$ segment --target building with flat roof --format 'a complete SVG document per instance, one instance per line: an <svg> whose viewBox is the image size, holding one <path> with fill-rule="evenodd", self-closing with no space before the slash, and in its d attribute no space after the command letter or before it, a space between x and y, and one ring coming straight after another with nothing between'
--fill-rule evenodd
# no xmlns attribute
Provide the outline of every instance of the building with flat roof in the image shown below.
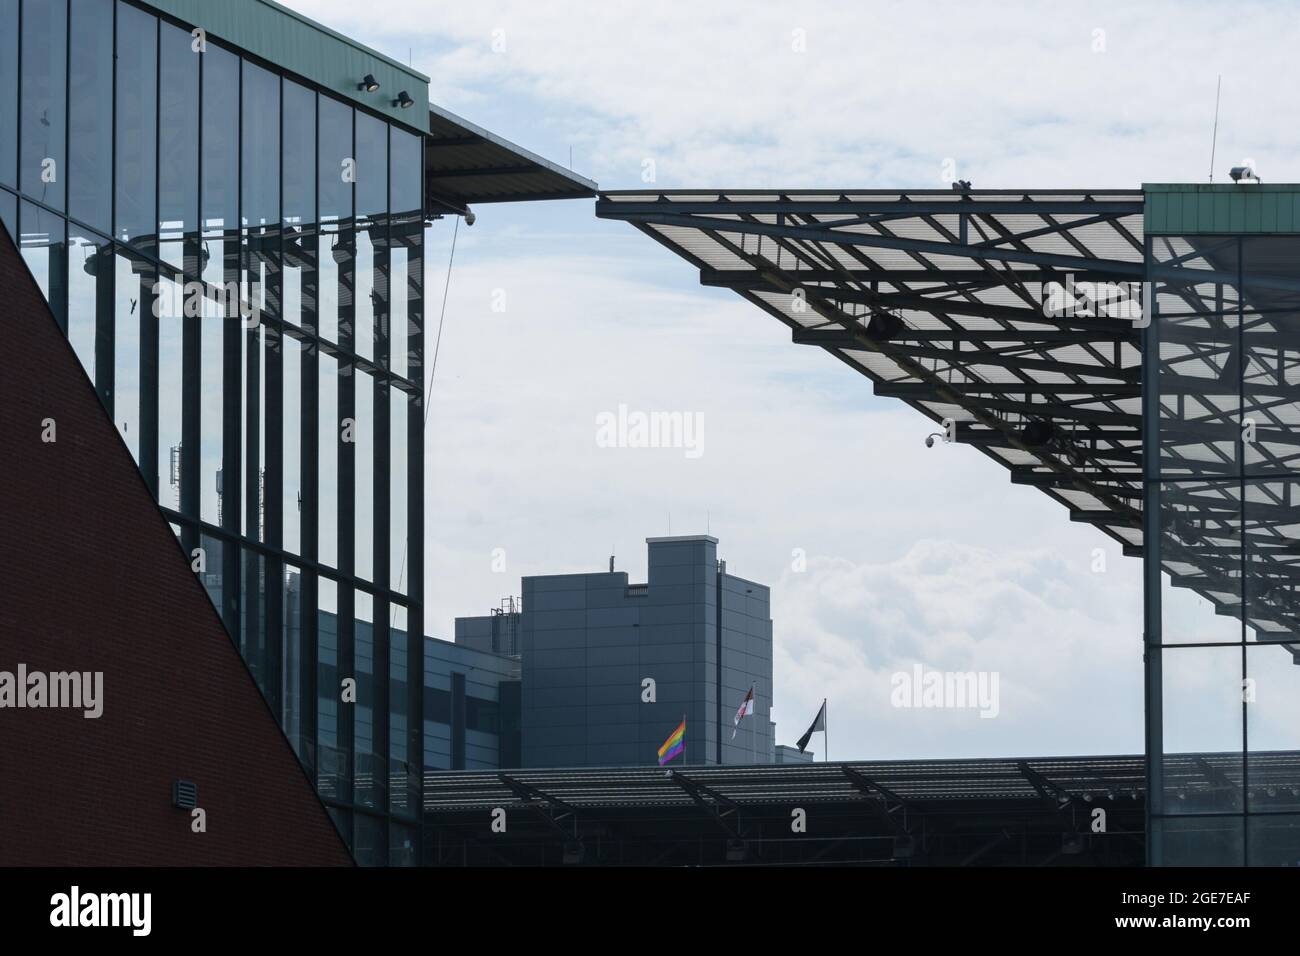
<svg viewBox="0 0 1300 956"><path fill-rule="evenodd" d="M482 648L503 646L501 635L517 631L521 681L522 763L524 767L631 766L657 764L657 750L685 718L685 748L677 764L768 764L773 761L772 688L772 626L769 588L731 574L717 556L718 539L705 535L648 538L648 581L632 584L624 571L597 572L523 577L521 607L504 613L456 620L456 643ZM755 705L733 740L734 715L752 687Z"/></svg>

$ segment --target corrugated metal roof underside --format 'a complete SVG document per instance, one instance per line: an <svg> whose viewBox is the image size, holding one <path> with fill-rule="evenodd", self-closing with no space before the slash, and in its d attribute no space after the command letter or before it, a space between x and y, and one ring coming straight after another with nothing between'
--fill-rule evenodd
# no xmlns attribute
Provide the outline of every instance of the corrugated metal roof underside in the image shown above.
<svg viewBox="0 0 1300 956"><path fill-rule="evenodd" d="M440 108L430 107L429 134L426 140L426 185L432 210L436 212L439 206L462 209L469 204L592 197L596 195L595 183L540 157Z"/></svg>

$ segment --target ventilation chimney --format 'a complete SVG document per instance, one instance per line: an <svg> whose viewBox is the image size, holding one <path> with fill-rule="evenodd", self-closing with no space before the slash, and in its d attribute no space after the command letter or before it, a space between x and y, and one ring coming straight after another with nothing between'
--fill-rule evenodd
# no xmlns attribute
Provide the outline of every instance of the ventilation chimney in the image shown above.
<svg viewBox="0 0 1300 956"><path fill-rule="evenodd" d="M609 572L613 573L615 569L615 556L611 555L609 559Z"/></svg>

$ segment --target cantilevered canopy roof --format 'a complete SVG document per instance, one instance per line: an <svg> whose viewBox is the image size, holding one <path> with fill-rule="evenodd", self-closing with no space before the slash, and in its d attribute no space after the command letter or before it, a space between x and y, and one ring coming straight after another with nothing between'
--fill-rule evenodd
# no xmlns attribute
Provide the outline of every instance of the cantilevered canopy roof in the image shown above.
<svg viewBox="0 0 1300 956"><path fill-rule="evenodd" d="M1037 486L1069 508L1073 519L1094 523L1133 552L1141 543L1140 355L1137 330L1131 319L1107 317L1104 307L1057 319L1043 313L1044 287L1048 282L1140 282L1144 276L1141 190L1074 191L922 191L602 193L596 214L628 221L699 268L703 284L730 288L790 327L795 342L819 346L871 379L877 394L900 398L936 422L958 420L957 441L972 445L1009 469L1014 482Z"/></svg>
<svg viewBox="0 0 1300 956"><path fill-rule="evenodd" d="M463 212L470 204L592 197L596 195L597 184L538 156L436 106L430 106L429 133L425 141L426 191L431 213L452 211Z"/></svg>
<svg viewBox="0 0 1300 956"><path fill-rule="evenodd" d="M792 329L793 342L818 346L872 380L876 394L901 399L934 421L957 421L957 442L973 446L1008 469L1013 482L1037 487L1068 508L1072 520L1095 524L1133 556L1142 555L1142 465L1140 288L1148 276L1144 253L1143 190L1013 191L974 190L856 191L608 192L597 203L597 216L628 221L700 270L702 284L730 288ZM1234 472L1233 439L1241 432L1236 331L1224 328L1221 286L1238 275L1212 239L1160 239L1153 271L1162 330L1175 339L1160 348L1162 472L1219 477ZM1207 596L1221 613L1242 617L1241 541L1250 540L1248 576L1268 582L1268 601L1255 600L1247 621L1265 638L1286 638L1300 629L1300 506L1288 493L1242 507L1236 484L1219 481L1190 502L1181 527L1162 536L1161 561L1173 582ZM1282 353L1297 341L1289 323L1300 311L1300 280L1293 264L1246 293L1246 344L1258 340L1244 387L1261 392L1250 410L1266 431L1249 452L1280 474L1300 453L1300 406L1288 375L1300 362Z"/></svg>

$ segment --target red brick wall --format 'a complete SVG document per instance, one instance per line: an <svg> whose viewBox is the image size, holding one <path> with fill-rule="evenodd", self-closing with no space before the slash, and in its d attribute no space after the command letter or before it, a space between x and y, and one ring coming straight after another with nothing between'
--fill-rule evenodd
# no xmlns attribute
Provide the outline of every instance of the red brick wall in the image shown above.
<svg viewBox="0 0 1300 956"><path fill-rule="evenodd" d="M103 716L92 721L77 710L0 709L0 865L348 865L351 859L147 489L131 457L7 235L0 228L0 670L103 671ZM190 812L171 807L171 783L178 778L195 781L208 832L192 833ZM42 443L42 419L56 420L57 442Z"/></svg>

